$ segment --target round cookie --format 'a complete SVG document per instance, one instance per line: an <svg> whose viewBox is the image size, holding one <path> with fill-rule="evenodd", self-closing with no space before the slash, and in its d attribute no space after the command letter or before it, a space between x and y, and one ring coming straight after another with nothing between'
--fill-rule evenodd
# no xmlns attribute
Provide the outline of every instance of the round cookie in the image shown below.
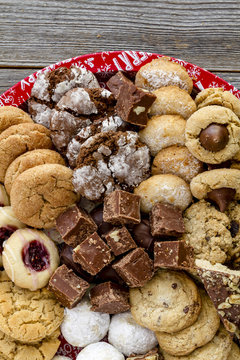
<svg viewBox="0 0 240 360"><path fill-rule="evenodd" d="M103 342L96 342L98 343L91 344L85 347L79 354L76 359L77 360L106 360L124 360L124 356L115 348L111 345L107 343Z"/></svg>
<svg viewBox="0 0 240 360"><path fill-rule="evenodd" d="M185 232L181 238L183 240L193 247L195 256L198 259L204 259L209 261L213 264L218 263L224 263L228 259L229 253L232 247L232 237L229 230L230 226L230 221L226 214L222 213L209 203L203 200L193 204L185 211L184 216Z"/></svg>
<svg viewBox="0 0 240 360"><path fill-rule="evenodd" d="M217 105L222 106L228 108L234 112L239 118L240 116L240 100L234 95L230 92L226 91L222 88L208 88L203 90L196 96L195 101L198 108L199 109L206 106L213 105Z"/></svg>
<svg viewBox="0 0 240 360"><path fill-rule="evenodd" d="M43 126L35 124L26 123L24 124L14 125L2 132L0 136L0 181L4 182L5 175L8 167L17 157L26 152L32 150L41 148L52 149L52 142L50 136L50 131Z"/></svg>
<svg viewBox="0 0 240 360"><path fill-rule="evenodd" d="M7 276L4 271L0 273L0 330L15 340L27 343L35 343L40 341L44 338L53 334L59 327L63 319L63 308L51 292L45 288L37 291L31 291L17 287Z"/></svg>
<svg viewBox="0 0 240 360"><path fill-rule="evenodd" d="M14 340L6 335L0 331L0 356L1 360L51 360L57 351L60 344L58 337L60 335L60 331L56 330L52 335L42 340L41 342L33 344L24 344Z"/></svg>
<svg viewBox="0 0 240 360"><path fill-rule="evenodd" d="M201 299L196 285L185 273L165 270L160 270L155 275L147 284L140 288L130 289L130 296L131 312L136 322L140 325L148 328L154 331L162 331L170 333L177 332L186 328L193 324L197 319L201 309Z"/></svg>
<svg viewBox="0 0 240 360"><path fill-rule="evenodd" d="M163 115L161 116L154 116L148 121L147 125L144 129L139 132L139 136L140 140L148 146L150 150L152 156L154 156L162 149L168 147L172 145L185 145L185 131L186 121L181 117L177 115Z"/></svg>
<svg viewBox="0 0 240 360"><path fill-rule="evenodd" d="M148 213L150 212L154 204L161 202L170 204L175 206L183 210L187 208L192 201L192 197L189 186L184 180L179 177L175 175L169 174L162 174L158 175L155 175L140 183L140 185L134 189L134 193L140 197L140 201L141 211Z"/></svg>
<svg viewBox="0 0 240 360"><path fill-rule="evenodd" d="M4 185L9 195L11 190L13 183L20 174L26 170L35 166L44 164L48 163L49 164L56 164L65 165L65 162L61 155L55 151L48 149L39 149L35 150L29 151L18 157L13 161L7 169L5 176Z"/></svg>
<svg viewBox="0 0 240 360"><path fill-rule="evenodd" d="M188 119L196 110L196 105L194 101L189 94L185 91L176 86L166 86L168 87L163 87L152 92L156 97L156 98L149 110L149 116L164 115L178 115L184 118L184 119Z"/></svg>
<svg viewBox="0 0 240 360"><path fill-rule="evenodd" d="M232 265L235 266L239 266L240 256L240 205L236 202L231 202L225 212L226 214L230 220L230 230L232 238L232 246L229 252L231 257Z"/></svg>
<svg viewBox="0 0 240 360"><path fill-rule="evenodd" d="M9 206L10 204L10 200L5 188L1 183L0 186L0 207Z"/></svg>
<svg viewBox="0 0 240 360"><path fill-rule="evenodd" d="M161 59L156 59L145 65L140 68L136 75L135 84L137 86L151 91L159 88L171 85L175 85L182 89L186 90L189 94L192 92L193 84L192 80L188 74L185 68L179 64L170 61L166 58L159 58Z"/></svg>
<svg viewBox="0 0 240 360"><path fill-rule="evenodd" d="M56 164L44 164L28 169L18 176L17 181L13 183L10 195L11 202L13 211L19 220L30 226L38 228L50 228L54 227L56 218L70 206L78 200L72 184L72 170L62 165Z"/></svg>
<svg viewBox="0 0 240 360"><path fill-rule="evenodd" d="M237 345L237 344L233 342L231 350L229 355L227 359L228 360L239 360L240 358L240 349Z"/></svg>
<svg viewBox="0 0 240 360"><path fill-rule="evenodd" d="M217 333L211 341L205 345L197 349L190 354L185 356L177 356L171 355L164 351L162 351L165 360L205 360L203 359L210 360L229 360L228 357L231 351L232 343L232 339L229 333L221 325Z"/></svg>
<svg viewBox="0 0 240 360"><path fill-rule="evenodd" d="M177 356L181 356L189 354L197 348L202 346L208 343L215 335L220 325L220 319L214 306L212 302L204 290L199 289L201 300L202 305L200 313L196 321L190 326L178 332L171 333L161 332L156 332L156 334L160 347L169 354Z"/></svg>
<svg viewBox="0 0 240 360"><path fill-rule="evenodd" d="M194 157L185 146L178 146L174 145L163 149L158 152L153 161L152 168L152 175L163 174L171 174L179 176L187 182L189 182L197 175L203 171L203 163Z"/></svg>
<svg viewBox="0 0 240 360"><path fill-rule="evenodd" d="M19 287L28 289L32 291L42 288L46 286L51 276L58 266L60 261L59 259L58 250L56 246L50 238L48 238L44 232L33 229L26 228L17 230L4 242L4 249L2 253L3 266L9 278Z"/></svg>
<svg viewBox="0 0 240 360"><path fill-rule="evenodd" d="M33 123L33 121L29 115L25 112L19 108L12 106L4 106L0 107L0 133L1 133L8 128L13 125L17 125L23 123Z"/></svg>
<svg viewBox="0 0 240 360"><path fill-rule="evenodd" d="M198 110L187 120L185 133L186 141L186 145L191 153L197 158L202 161L211 164L216 164L221 163L232 158L239 150L240 126L239 120L232 110L221 106L211 105ZM206 131L207 128L213 124L221 128L221 132L213 134L205 134L203 138L201 136L202 131ZM209 150L205 147L210 146L215 146L215 150ZM203 140L206 142L203 147ZM216 135L218 138L216 143Z"/></svg>

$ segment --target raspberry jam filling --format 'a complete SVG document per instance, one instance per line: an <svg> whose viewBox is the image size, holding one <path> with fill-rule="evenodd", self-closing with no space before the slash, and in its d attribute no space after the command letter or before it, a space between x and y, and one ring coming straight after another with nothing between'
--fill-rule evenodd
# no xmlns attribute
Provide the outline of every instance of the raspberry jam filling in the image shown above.
<svg viewBox="0 0 240 360"><path fill-rule="evenodd" d="M0 254L2 254L3 248L3 242L9 238L12 234L14 232L18 229L17 228L13 226L7 226L3 227L0 227Z"/></svg>
<svg viewBox="0 0 240 360"><path fill-rule="evenodd" d="M37 240L34 240L23 247L22 252L22 258L25 265L32 270L37 271L37 272L42 271L46 269L50 266L50 255L46 248L42 243Z"/></svg>

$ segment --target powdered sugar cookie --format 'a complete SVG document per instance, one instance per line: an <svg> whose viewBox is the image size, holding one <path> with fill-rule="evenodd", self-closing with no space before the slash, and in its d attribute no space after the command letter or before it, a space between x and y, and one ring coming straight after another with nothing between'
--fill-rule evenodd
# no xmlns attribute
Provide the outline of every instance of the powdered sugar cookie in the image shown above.
<svg viewBox="0 0 240 360"><path fill-rule="evenodd" d="M85 347L79 354L76 359L77 360L87 360L85 359L92 360L97 360L95 359L102 360L124 360L124 356L115 348L111 345L107 343L103 342L96 342L98 343L91 344Z"/></svg>

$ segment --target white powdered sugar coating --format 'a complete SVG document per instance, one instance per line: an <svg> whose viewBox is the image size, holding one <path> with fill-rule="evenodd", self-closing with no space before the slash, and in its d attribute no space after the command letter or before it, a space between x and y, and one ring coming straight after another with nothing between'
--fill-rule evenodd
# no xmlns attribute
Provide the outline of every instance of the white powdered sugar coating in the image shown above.
<svg viewBox="0 0 240 360"><path fill-rule="evenodd" d="M159 69L151 69L151 71L150 71L146 69L141 71L141 76L148 81L148 89L150 90L154 90L159 88L168 86L173 85L177 86L184 90L188 91L187 83L183 81L179 76L177 71L167 71L169 72Z"/></svg>
<svg viewBox="0 0 240 360"><path fill-rule="evenodd" d="M107 98L111 96L111 92L105 89L104 88L101 92L102 97Z"/></svg>
<svg viewBox="0 0 240 360"><path fill-rule="evenodd" d="M31 92L31 96L32 96L44 101L50 101L50 96L48 90L49 82L47 78L48 74L48 72L44 72L39 74L34 84Z"/></svg>
<svg viewBox="0 0 240 360"><path fill-rule="evenodd" d="M125 313L117 314L112 317L109 329L108 338L109 343L110 343L122 353L126 356L130 356L132 354L144 354L151 350L158 345L158 342L154 332L137 324L133 318L130 312Z"/></svg>
<svg viewBox="0 0 240 360"><path fill-rule="evenodd" d="M51 127L50 126L50 123L53 112L54 111L44 104L39 103L35 101L31 101L30 103L31 109L31 116L34 121L35 122L44 126L47 128Z"/></svg>
<svg viewBox="0 0 240 360"><path fill-rule="evenodd" d="M75 166L76 165L76 161L81 147L81 144L75 139L77 138L73 138L69 143L67 149L67 151L66 156L71 166Z"/></svg>
<svg viewBox="0 0 240 360"><path fill-rule="evenodd" d="M123 125L123 121L119 116L115 115L109 117L104 120L103 121L101 125L101 132L113 131L117 131L119 127Z"/></svg>
<svg viewBox="0 0 240 360"><path fill-rule="evenodd" d="M69 109L75 112L75 113L87 115L93 114L97 114L98 113L98 109L96 107L94 103L91 99L88 93L85 89L81 88L75 88L73 89L68 91L61 99L58 103L57 105L59 109L63 110L65 109Z"/></svg>
<svg viewBox="0 0 240 360"><path fill-rule="evenodd" d="M89 345L80 352L76 359L77 360L124 360L124 356L115 348L111 345L107 343L103 342L99 342L94 344Z"/></svg>
<svg viewBox="0 0 240 360"><path fill-rule="evenodd" d="M110 322L110 318L109 314L105 314L91 311L90 308L91 306L89 300L82 300L77 306L72 309L65 308L64 313L64 319L61 325L61 330L62 334L69 344L80 347L84 347L92 343L100 341L107 333L109 328Z"/></svg>

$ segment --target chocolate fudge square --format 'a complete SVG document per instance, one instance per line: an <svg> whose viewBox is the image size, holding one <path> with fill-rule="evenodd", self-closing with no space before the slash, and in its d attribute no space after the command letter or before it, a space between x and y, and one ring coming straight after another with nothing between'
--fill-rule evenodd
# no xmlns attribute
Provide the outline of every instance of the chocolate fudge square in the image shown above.
<svg viewBox="0 0 240 360"><path fill-rule="evenodd" d="M103 221L111 223L115 225L131 224L135 224L140 223L141 219L140 212L140 197L137 195L121 190L116 190L111 193L105 197L104 201L103 216Z"/></svg>
<svg viewBox="0 0 240 360"><path fill-rule="evenodd" d="M103 268L111 262L113 258L110 250L108 246L99 236L96 232L90 236L78 245L73 251L73 260L81 265L83 269L92 275L95 275L100 272Z"/></svg>
<svg viewBox="0 0 240 360"><path fill-rule="evenodd" d="M193 248L189 246L183 241L165 241L161 242L154 242L154 270L160 267L174 269L178 270L191 269L194 267L194 253Z"/></svg>
<svg viewBox="0 0 240 360"><path fill-rule="evenodd" d="M65 243L73 247L75 247L81 242L88 236L93 233L97 230L97 226L90 216L83 210L78 207L79 206L74 205L58 216L56 223L56 227L63 239Z"/></svg>
<svg viewBox="0 0 240 360"><path fill-rule="evenodd" d="M142 248L138 248L133 250L121 259L114 264L113 265L113 269L119 274L129 287L140 287L144 285L148 281L152 278L153 274L153 263L146 252Z"/></svg>
<svg viewBox="0 0 240 360"><path fill-rule="evenodd" d="M168 204L160 203L156 203L153 207L150 216L150 220L151 232L153 236L179 236L184 233L185 229L181 210L178 209L172 205Z"/></svg>
<svg viewBox="0 0 240 360"><path fill-rule="evenodd" d="M90 300L92 305L91 310L94 311L112 314L115 314L127 311L130 309L129 298L129 294L128 290L117 284L110 282L106 282L101 284L100 284L91 289L90 294Z"/></svg>
<svg viewBox="0 0 240 360"><path fill-rule="evenodd" d="M70 269L65 265L61 265L63 266L58 267L50 279L48 286L49 290L53 292L56 297L62 304L62 305L71 309L78 304L86 292L90 285L89 283L79 277Z"/></svg>
<svg viewBox="0 0 240 360"><path fill-rule="evenodd" d="M137 247L137 246L133 239L131 235L125 226L119 228L115 228L105 235L105 239L115 256L117 256Z"/></svg>

